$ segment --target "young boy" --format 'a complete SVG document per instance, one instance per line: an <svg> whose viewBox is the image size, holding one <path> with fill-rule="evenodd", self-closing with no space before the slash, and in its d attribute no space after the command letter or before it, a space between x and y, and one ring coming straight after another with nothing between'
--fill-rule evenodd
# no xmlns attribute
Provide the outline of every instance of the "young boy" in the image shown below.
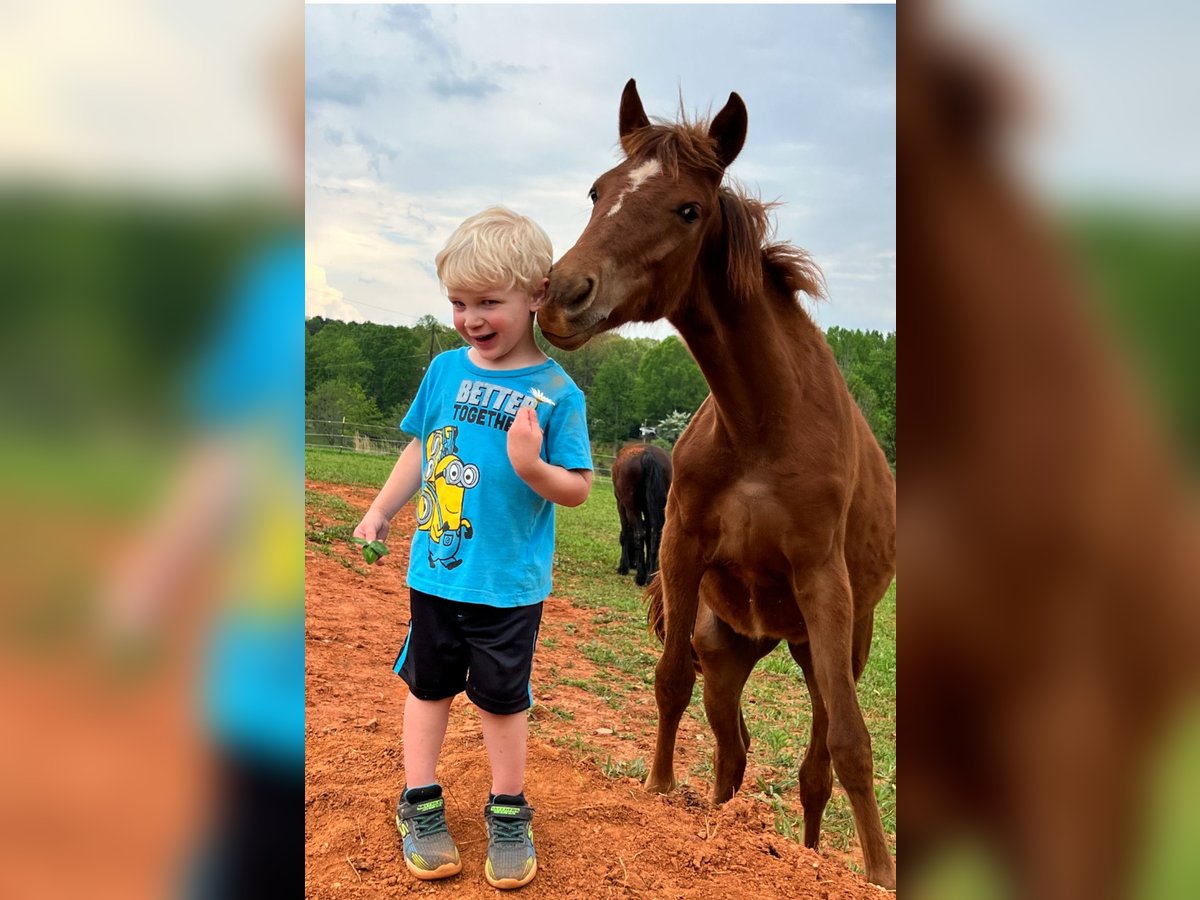
<svg viewBox="0 0 1200 900"><path fill-rule="evenodd" d="M529 807L523 793L531 667L544 598L550 593L555 504L577 506L587 498L593 477L583 395L558 364L541 353L534 340L533 315L544 299L552 257L551 241L534 221L495 206L463 222L436 258L438 275L452 305L455 328L469 346L435 357L400 428L418 438L404 449L385 485L353 533L367 541L386 538L391 518L418 490L415 532L408 571L412 622L393 669L411 687L404 713L403 746L406 787L395 811L407 868L420 880L448 877L462 870L458 851L447 829L442 792L434 774L453 698L464 690L479 712L493 780L485 814L488 837L487 882L496 888L518 888L530 882L537 871Z"/></svg>

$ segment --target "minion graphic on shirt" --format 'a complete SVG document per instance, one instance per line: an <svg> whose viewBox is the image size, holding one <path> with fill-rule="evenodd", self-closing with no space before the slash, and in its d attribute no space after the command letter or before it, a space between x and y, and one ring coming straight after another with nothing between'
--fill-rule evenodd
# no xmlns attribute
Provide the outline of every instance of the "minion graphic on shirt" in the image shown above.
<svg viewBox="0 0 1200 900"><path fill-rule="evenodd" d="M427 436L425 444L425 464L421 489L417 504L418 530L429 533L428 557L430 567L435 569L440 562L448 571L457 567L464 561L458 556L463 541L473 536L473 528L470 521L463 514L466 491L478 485L480 475L477 465L464 463L458 455L457 439L458 427L444 426L433 431Z"/></svg>

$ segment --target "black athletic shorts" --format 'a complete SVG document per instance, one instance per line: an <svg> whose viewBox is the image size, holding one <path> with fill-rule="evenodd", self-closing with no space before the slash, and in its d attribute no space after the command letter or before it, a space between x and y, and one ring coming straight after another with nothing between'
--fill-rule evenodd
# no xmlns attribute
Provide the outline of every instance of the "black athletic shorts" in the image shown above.
<svg viewBox="0 0 1200 900"><path fill-rule="evenodd" d="M499 608L438 598L410 588L411 617L407 636L392 668L408 685L413 695L422 700L433 701L452 697L465 690L469 700L482 710L499 715L513 714L530 708L533 704L530 676L543 604L512 608Z"/></svg>

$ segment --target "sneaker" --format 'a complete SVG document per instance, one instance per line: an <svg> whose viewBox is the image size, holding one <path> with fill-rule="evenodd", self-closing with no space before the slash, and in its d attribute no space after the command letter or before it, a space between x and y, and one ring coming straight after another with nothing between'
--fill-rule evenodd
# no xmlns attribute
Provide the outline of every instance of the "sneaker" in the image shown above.
<svg viewBox="0 0 1200 900"><path fill-rule="evenodd" d="M403 855L407 867L412 874L421 880L435 880L458 874L462 867L458 850L448 830L444 811L445 803L440 785L405 791L397 805L395 821L403 842Z"/></svg>
<svg viewBox="0 0 1200 900"><path fill-rule="evenodd" d="M499 796L485 806L485 819L488 837L488 851L484 877L492 887L503 889L519 888L529 883L538 871L532 836L532 823L533 809L523 802L508 802L511 798Z"/></svg>

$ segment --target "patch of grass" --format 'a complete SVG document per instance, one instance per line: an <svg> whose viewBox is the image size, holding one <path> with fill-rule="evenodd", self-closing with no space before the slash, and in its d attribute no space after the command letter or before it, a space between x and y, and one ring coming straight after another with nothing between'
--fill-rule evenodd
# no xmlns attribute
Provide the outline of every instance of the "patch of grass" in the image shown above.
<svg viewBox="0 0 1200 900"><path fill-rule="evenodd" d="M799 667L788 652L786 645L781 644L758 664L762 671L775 675L787 677L802 677Z"/></svg>
<svg viewBox="0 0 1200 900"><path fill-rule="evenodd" d="M585 658L602 668L613 666L617 659L617 656L610 644L595 641L584 644L580 644L577 648Z"/></svg>
<svg viewBox="0 0 1200 900"><path fill-rule="evenodd" d="M693 776L700 781L711 782L715 775L713 760L713 754L709 752L701 754L697 762L692 765L689 770L689 775Z"/></svg>
<svg viewBox="0 0 1200 900"><path fill-rule="evenodd" d="M312 490L305 490L305 505L307 512L305 537L307 542L315 551L335 559L344 566L362 575L367 574L357 547L352 542L353 530L360 518L359 513L342 499L335 496ZM333 519L332 523L323 524L322 519Z"/></svg>
<svg viewBox="0 0 1200 900"><path fill-rule="evenodd" d="M764 735L764 743L773 756L787 765L793 765L795 761L794 754L790 752L794 737L791 731L778 728L769 728Z"/></svg>
<svg viewBox="0 0 1200 900"><path fill-rule="evenodd" d="M324 527L313 527L306 530L306 539L315 544L329 546L336 542L349 544L353 535L354 525L350 523L341 523Z"/></svg>
<svg viewBox="0 0 1200 900"><path fill-rule="evenodd" d="M579 678L561 678L558 683L563 685L576 687L603 700L606 704L615 709L620 709L625 696L625 690L613 684L611 680L591 680Z"/></svg>
<svg viewBox="0 0 1200 900"><path fill-rule="evenodd" d="M593 745L589 744L580 734L575 733L570 735L555 735L550 737L550 742L555 745L573 751L577 756L586 758L589 757L594 749Z"/></svg>
<svg viewBox="0 0 1200 900"><path fill-rule="evenodd" d="M342 484L381 487L387 479L396 461L395 457L370 455L322 448L305 448L305 474L307 479Z"/></svg>
<svg viewBox="0 0 1200 900"><path fill-rule="evenodd" d="M564 721L572 721L575 717L575 713L571 710L553 704L545 703L539 703L533 708Z"/></svg>
<svg viewBox="0 0 1200 900"><path fill-rule="evenodd" d="M305 508L314 513L322 513L339 521L353 521L357 522L359 514L347 503L342 499L333 495L313 490L305 489Z"/></svg>
<svg viewBox="0 0 1200 900"><path fill-rule="evenodd" d="M627 638L618 634L601 641L594 641L578 645L578 650L588 660L607 672L614 670L637 678L644 683L652 683L656 658L637 646Z"/></svg>
<svg viewBox="0 0 1200 900"><path fill-rule="evenodd" d="M642 781L646 778L648 771L645 761L641 756L631 760L614 760L609 754L600 765L601 771L608 777L615 780L620 778L629 777Z"/></svg>

